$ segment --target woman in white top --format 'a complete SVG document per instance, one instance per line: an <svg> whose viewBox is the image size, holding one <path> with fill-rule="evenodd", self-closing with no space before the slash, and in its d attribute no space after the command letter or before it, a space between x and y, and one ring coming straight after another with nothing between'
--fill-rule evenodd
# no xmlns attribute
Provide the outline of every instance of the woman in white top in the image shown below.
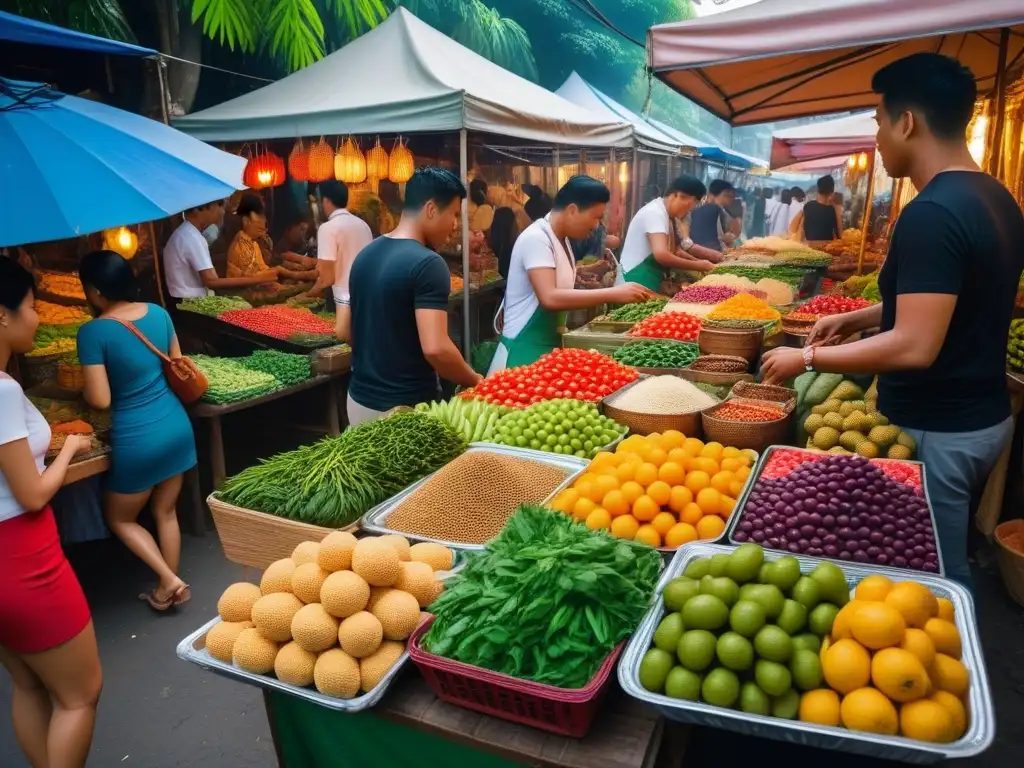
<svg viewBox="0 0 1024 768"><path fill-rule="evenodd" d="M71 434L51 466L43 468L51 434L46 421L12 378L3 373L13 355L30 351L39 320L34 308L32 274L9 259L0 258L0 660L13 682L12 713L15 736L33 768L56 766L75 768L85 765L91 742L102 678L96 640L89 609L78 581L62 551L50 501L63 484L72 457L90 449L90 439Z"/></svg>

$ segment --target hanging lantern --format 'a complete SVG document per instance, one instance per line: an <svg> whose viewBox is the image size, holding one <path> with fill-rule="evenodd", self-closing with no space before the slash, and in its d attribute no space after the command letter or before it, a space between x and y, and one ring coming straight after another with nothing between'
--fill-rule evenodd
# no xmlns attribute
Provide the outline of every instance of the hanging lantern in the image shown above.
<svg viewBox="0 0 1024 768"><path fill-rule="evenodd" d="M350 136L340 148L333 161L334 177L338 180L350 184L363 182L367 177L368 163L366 158Z"/></svg>
<svg viewBox="0 0 1024 768"><path fill-rule="evenodd" d="M118 228L106 230L103 236L103 241L104 249L113 251L117 253L127 260L132 259L136 253L138 248L138 239L137 235L126 227L123 226Z"/></svg>
<svg viewBox="0 0 1024 768"><path fill-rule="evenodd" d="M857 163L857 158L855 155L851 155L847 161L847 168L850 170L855 170Z"/></svg>
<svg viewBox="0 0 1024 768"><path fill-rule="evenodd" d="M274 153L267 151L250 158L243 175L243 181L246 186L255 189L261 189L278 186L284 183L286 177L284 161Z"/></svg>
<svg viewBox="0 0 1024 768"><path fill-rule="evenodd" d="M868 158L867 154L862 152L857 159L857 165L859 171L866 171L868 164Z"/></svg>
<svg viewBox="0 0 1024 768"><path fill-rule="evenodd" d="M368 177L375 179L384 179L388 178L389 166L389 157L387 152L381 145L378 137L373 148L366 153L366 173Z"/></svg>
<svg viewBox="0 0 1024 768"><path fill-rule="evenodd" d="M319 142L310 147L308 154L309 182L319 182L334 178L334 152L322 137Z"/></svg>
<svg viewBox="0 0 1024 768"><path fill-rule="evenodd" d="M301 139L298 139L295 144L288 158L288 173L294 181L301 182L305 182L309 181L309 177L308 154L304 147Z"/></svg>
<svg viewBox="0 0 1024 768"><path fill-rule="evenodd" d="M406 183L412 176L415 169L414 159L413 155L406 145L403 139L400 137L392 151L389 159L387 176L391 182L398 183Z"/></svg>

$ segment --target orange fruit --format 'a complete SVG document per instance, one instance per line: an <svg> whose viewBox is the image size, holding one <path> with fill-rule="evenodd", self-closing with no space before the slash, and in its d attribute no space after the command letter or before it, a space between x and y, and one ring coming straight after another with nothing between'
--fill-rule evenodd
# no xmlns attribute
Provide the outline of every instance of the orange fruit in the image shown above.
<svg viewBox="0 0 1024 768"><path fill-rule="evenodd" d="M638 456L634 459L631 454L628 460L621 463L616 468L615 475L619 482L624 484L634 480L636 471L642 464Z"/></svg>
<svg viewBox="0 0 1024 768"><path fill-rule="evenodd" d="M641 525L634 537L634 541L643 543L653 547L657 547L661 546L661 536L652 525Z"/></svg>
<svg viewBox="0 0 1024 768"><path fill-rule="evenodd" d="M668 453L668 462L676 463L681 466L690 458L682 447L677 447L671 449Z"/></svg>
<svg viewBox="0 0 1024 768"><path fill-rule="evenodd" d="M616 479L617 465L606 464L595 468L591 467L591 471L595 473L598 477L605 476L609 476Z"/></svg>
<svg viewBox="0 0 1024 768"><path fill-rule="evenodd" d="M842 699L840 711L842 725L851 730L887 735L896 735L899 728L899 717L895 706L884 694L873 688L861 687L850 692Z"/></svg>
<svg viewBox="0 0 1024 768"><path fill-rule="evenodd" d="M581 497L576 503L573 508L573 516L575 520L582 521L586 520L590 513L597 508L597 505L587 497Z"/></svg>
<svg viewBox="0 0 1024 768"><path fill-rule="evenodd" d="M653 432L642 438L651 450L664 448L663 447L662 437L660 433Z"/></svg>
<svg viewBox="0 0 1024 768"><path fill-rule="evenodd" d="M959 632L954 624L942 619L932 618L925 623L923 628L932 640L937 652L957 659L961 657L962 650Z"/></svg>
<svg viewBox="0 0 1024 768"><path fill-rule="evenodd" d="M593 458L589 466L592 471L603 466L610 465L617 465L618 461L615 454L607 451L600 451Z"/></svg>
<svg viewBox="0 0 1024 768"><path fill-rule="evenodd" d="M755 463L758 459L758 453L752 449L742 449L740 453L742 457L746 458L751 465Z"/></svg>
<svg viewBox="0 0 1024 768"><path fill-rule="evenodd" d="M711 487L723 494L728 494L732 483L734 480L734 476L732 472L722 470L715 474L711 478Z"/></svg>
<svg viewBox="0 0 1024 768"><path fill-rule="evenodd" d="M695 527L699 538L709 540L716 539L721 536L725 529L725 523L721 518L714 515L706 515L698 521Z"/></svg>
<svg viewBox="0 0 1024 768"><path fill-rule="evenodd" d="M938 612L938 603L936 598L927 587L915 582L907 581L894 584L884 601L902 614L908 626L922 628L929 619L936 616Z"/></svg>
<svg viewBox="0 0 1024 768"><path fill-rule="evenodd" d="M655 528L659 535L664 538L667 534L677 523L676 517L669 512L661 512L655 516L650 525Z"/></svg>
<svg viewBox="0 0 1024 768"><path fill-rule="evenodd" d="M711 458L701 457L693 459L691 470L698 470L707 473L709 477L715 475L719 470L719 464Z"/></svg>
<svg viewBox="0 0 1024 768"><path fill-rule="evenodd" d="M685 480L684 484L689 490L695 494L702 490L710 486L710 476L705 471L696 470L688 473Z"/></svg>
<svg viewBox="0 0 1024 768"><path fill-rule="evenodd" d="M605 494L600 505L608 511L613 518L630 513L631 505L626 499L621 490L612 490Z"/></svg>
<svg viewBox="0 0 1024 768"><path fill-rule="evenodd" d="M742 460L735 458L723 458L720 462L720 467L722 471L734 472L744 466Z"/></svg>
<svg viewBox="0 0 1024 768"><path fill-rule="evenodd" d="M600 475L595 482L598 489L601 493L602 497L611 491L619 489L620 484L615 476L604 475Z"/></svg>
<svg viewBox="0 0 1024 768"><path fill-rule="evenodd" d="M685 481L686 473L681 465L672 461L667 461L659 467L658 474L658 479L666 483L671 486L681 485Z"/></svg>
<svg viewBox="0 0 1024 768"><path fill-rule="evenodd" d="M680 514L680 521L695 526L704 516L704 514L700 507L695 503L687 503Z"/></svg>
<svg viewBox="0 0 1024 768"><path fill-rule="evenodd" d="M940 703L929 699L922 699L905 704L900 711L900 732L904 737L932 743L947 743L955 739L956 724L952 713Z"/></svg>
<svg viewBox="0 0 1024 768"><path fill-rule="evenodd" d="M965 666L958 660L942 653L937 653L933 662L928 671L932 682L935 689L948 692L962 699L967 695L969 688L969 673Z"/></svg>
<svg viewBox="0 0 1024 768"><path fill-rule="evenodd" d="M596 481L597 474L588 470L578 477L575 483L575 487L584 482L592 482Z"/></svg>
<svg viewBox="0 0 1024 768"><path fill-rule="evenodd" d="M662 440L662 446L668 450L679 449L683 445L686 439L685 435L681 432L672 429L664 431L661 436Z"/></svg>
<svg viewBox="0 0 1024 768"><path fill-rule="evenodd" d="M742 458L742 453L739 449L732 446L727 446L722 449L722 455L721 453L723 459L737 459Z"/></svg>
<svg viewBox="0 0 1024 768"><path fill-rule="evenodd" d="M632 515L642 522L650 522L660 511L660 505L649 496L643 495L634 502L632 508Z"/></svg>
<svg viewBox="0 0 1024 768"><path fill-rule="evenodd" d="M840 639L828 646L824 654L822 669L825 680L832 689L844 694L848 694L869 684L871 676L871 656L864 647L852 639Z"/></svg>
<svg viewBox="0 0 1024 768"><path fill-rule="evenodd" d="M650 453L647 460L658 468L668 460L668 452L662 448L654 448Z"/></svg>
<svg viewBox="0 0 1024 768"><path fill-rule="evenodd" d="M701 490L696 494L695 502L701 509L705 515L717 515L721 508L721 494L713 488L708 487Z"/></svg>
<svg viewBox="0 0 1024 768"><path fill-rule="evenodd" d="M749 477L752 470L748 467L744 466L734 472L734 475L737 480L745 483Z"/></svg>
<svg viewBox="0 0 1024 768"><path fill-rule="evenodd" d="M672 488L668 506L673 511L677 513L681 513L685 507L693 501L693 494L689 489L682 485L677 485Z"/></svg>
<svg viewBox="0 0 1024 768"><path fill-rule="evenodd" d="M895 702L903 703L922 698L927 695L930 683L926 668L914 654L900 648L889 647L878 651L871 660L871 678L873 685ZM865 613L863 608L858 615Z"/></svg>
<svg viewBox="0 0 1024 768"><path fill-rule="evenodd" d="M644 462L636 471L634 479L641 485L646 488L658 480L658 467L654 464Z"/></svg>
<svg viewBox="0 0 1024 768"><path fill-rule="evenodd" d="M693 457L699 456L704 447L704 443L700 440L696 438L687 438L681 446L688 456Z"/></svg>
<svg viewBox="0 0 1024 768"><path fill-rule="evenodd" d="M701 451L701 456L713 459L717 462L722 458L724 450L724 446L720 443L716 441L711 441L706 443Z"/></svg>
<svg viewBox="0 0 1024 768"><path fill-rule="evenodd" d="M647 495L655 501L660 506L667 506L671 497L671 486L667 483L658 479L647 487Z"/></svg>
<svg viewBox="0 0 1024 768"><path fill-rule="evenodd" d="M731 514L736 504L736 499L725 495L720 496L720 509L719 514L722 518L727 520Z"/></svg>
<svg viewBox="0 0 1024 768"><path fill-rule="evenodd" d="M597 485L596 480L584 480L576 484L575 489L581 498L588 499L596 503L600 501L604 494Z"/></svg>
<svg viewBox="0 0 1024 768"><path fill-rule="evenodd" d="M562 512L571 513L576 503L581 496L576 489L569 488L564 490L557 495L552 504L552 508Z"/></svg>
<svg viewBox="0 0 1024 768"><path fill-rule="evenodd" d="M884 601L894 585L891 580L884 576L875 574L867 577L858 584L855 591L855 598L859 600L870 601Z"/></svg>
<svg viewBox="0 0 1024 768"><path fill-rule="evenodd" d="M801 698L798 717L800 721L835 727L840 726L840 700L837 692L827 689L816 689L804 693Z"/></svg>
<svg viewBox="0 0 1024 768"><path fill-rule="evenodd" d="M593 510L587 517L585 522L587 527L592 530L605 529L609 529L611 524L611 517L609 513L602 508L598 507Z"/></svg>
<svg viewBox="0 0 1024 768"><path fill-rule="evenodd" d="M946 708L953 718L952 741L961 738L966 731L967 727L967 717L964 705L956 696L946 691L935 691L928 698Z"/></svg>
<svg viewBox="0 0 1024 768"><path fill-rule="evenodd" d="M938 609L937 618L939 618L949 622L954 623L954 607L951 601L946 598L937 598Z"/></svg>
<svg viewBox="0 0 1024 768"><path fill-rule="evenodd" d="M926 668L930 667L934 660L936 654L936 650L933 642L928 634L921 629L913 628L907 629L900 647L915 655L924 666Z"/></svg>
<svg viewBox="0 0 1024 768"><path fill-rule="evenodd" d="M745 482L738 480L734 480L730 485L728 495L734 498L738 498L742 494L745 484Z"/></svg>
<svg viewBox="0 0 1024 768"><path fill-rule="evenodd" d="M675 524L665 535L665 546L672 548L677 548L682 545L698 540L698 535L696 529L690 524L684 522Z"/></svg>
<svg viewBox="0 0 1024 768"><path fill-rule="evenodd" d="M623 495L630 506L641 496L644 495L644 488L638 483L634 481L627 481L622 484L619 490Z"/></svg>
<svg viewBox="0 0 1024 768"><path fill-rule="evenodd" d="M902 615L894 608L884 603L876 602L865 602L851 615L850 626L853 638L869 649L876 650L897 646L902 642L906 629L906 624Z"/></svg>
<svg viewBox="0 0 1024 768"><path fill-rule="evenodd" d="M623 515L613 519L610 528L611 534L617 538L629 540L633 540L640 527L639 522L631 515Z"/></svg>
<svg viewBox="0 0 1024 768"><path fill-rule="evenodd" d="M864 603L860 600L854 599L849 602L839 610L835 617L830 634L832 638L836 640L853 638L851 626L852 618L854 614Z"/></svg>

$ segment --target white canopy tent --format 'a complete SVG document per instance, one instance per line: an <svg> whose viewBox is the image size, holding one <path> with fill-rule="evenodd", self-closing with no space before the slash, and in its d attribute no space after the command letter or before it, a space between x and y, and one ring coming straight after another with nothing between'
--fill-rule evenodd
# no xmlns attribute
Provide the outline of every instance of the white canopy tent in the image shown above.
<svg viewBox="0 0 1024 768"><path fill-rule="evenodd" d="M771 168L787 167L796 164L802 164L827 158L870 151L875 147L877 126L873 112L865 112L834 119L776 131L772 135Z"/></svg>

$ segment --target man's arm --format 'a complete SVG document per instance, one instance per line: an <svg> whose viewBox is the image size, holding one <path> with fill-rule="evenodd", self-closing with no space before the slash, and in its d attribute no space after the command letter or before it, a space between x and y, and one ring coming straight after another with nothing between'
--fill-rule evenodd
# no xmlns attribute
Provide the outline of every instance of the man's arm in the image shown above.
<svg viewBox="0 0 1024 768"><path fill-rule="evenodd" d="M804 212L802 208L789 225L789 235L797 235L802 231L804 219Z"/></svg>
<svg viewBox="0 0 1024 768"><path fill-rule="evenodd" d="M330 260L318 259L317 266L317 275L315 283L308 292L309 295L320 295L326 289L333 286L335 282L336 262Z"/></svg>
<svg viewBox="0 0 1024 768"><path fill-rule="evenodd" d="M647 233L647 237L652 256L660 266L671 269L694 271L710 271L713 267L709 260L703 260L695 254L690 257L678 255L672 252L668 235L658 232L653 233ZM718 253L702 247L701 251L712 253ZM694 246L695 250L700 246Z"/></svg>
<svg viewBox="0 0 1024 768"><path fill-rule="evenodd" d="M528 276L542 308L550 312L558 312L589 308L608 303L623 304L638 302L648 299L653 294L645 288L635 283L628 283L610 288L579 290L572 288L565 289L556 287L556 269L549 267L538 267L528 270Z"/></svg>
<svg viewBox="0 0 1024 768"><path fill-rule="evenodd" d="M205 287L213 290L222 289L244 288L275 281L278 273L272 269L251 277L225 278L220 278L212 267L198 272Z"/></svg>
<svg viewBox="0 0 1024 768"><path fill-rule="evenodd" d="M464 387L474 387L483 377L476 373L466 362L448 334L448 318L446 310L416 308L415 315L420 344L425 358L441 378Z"/></svg>

